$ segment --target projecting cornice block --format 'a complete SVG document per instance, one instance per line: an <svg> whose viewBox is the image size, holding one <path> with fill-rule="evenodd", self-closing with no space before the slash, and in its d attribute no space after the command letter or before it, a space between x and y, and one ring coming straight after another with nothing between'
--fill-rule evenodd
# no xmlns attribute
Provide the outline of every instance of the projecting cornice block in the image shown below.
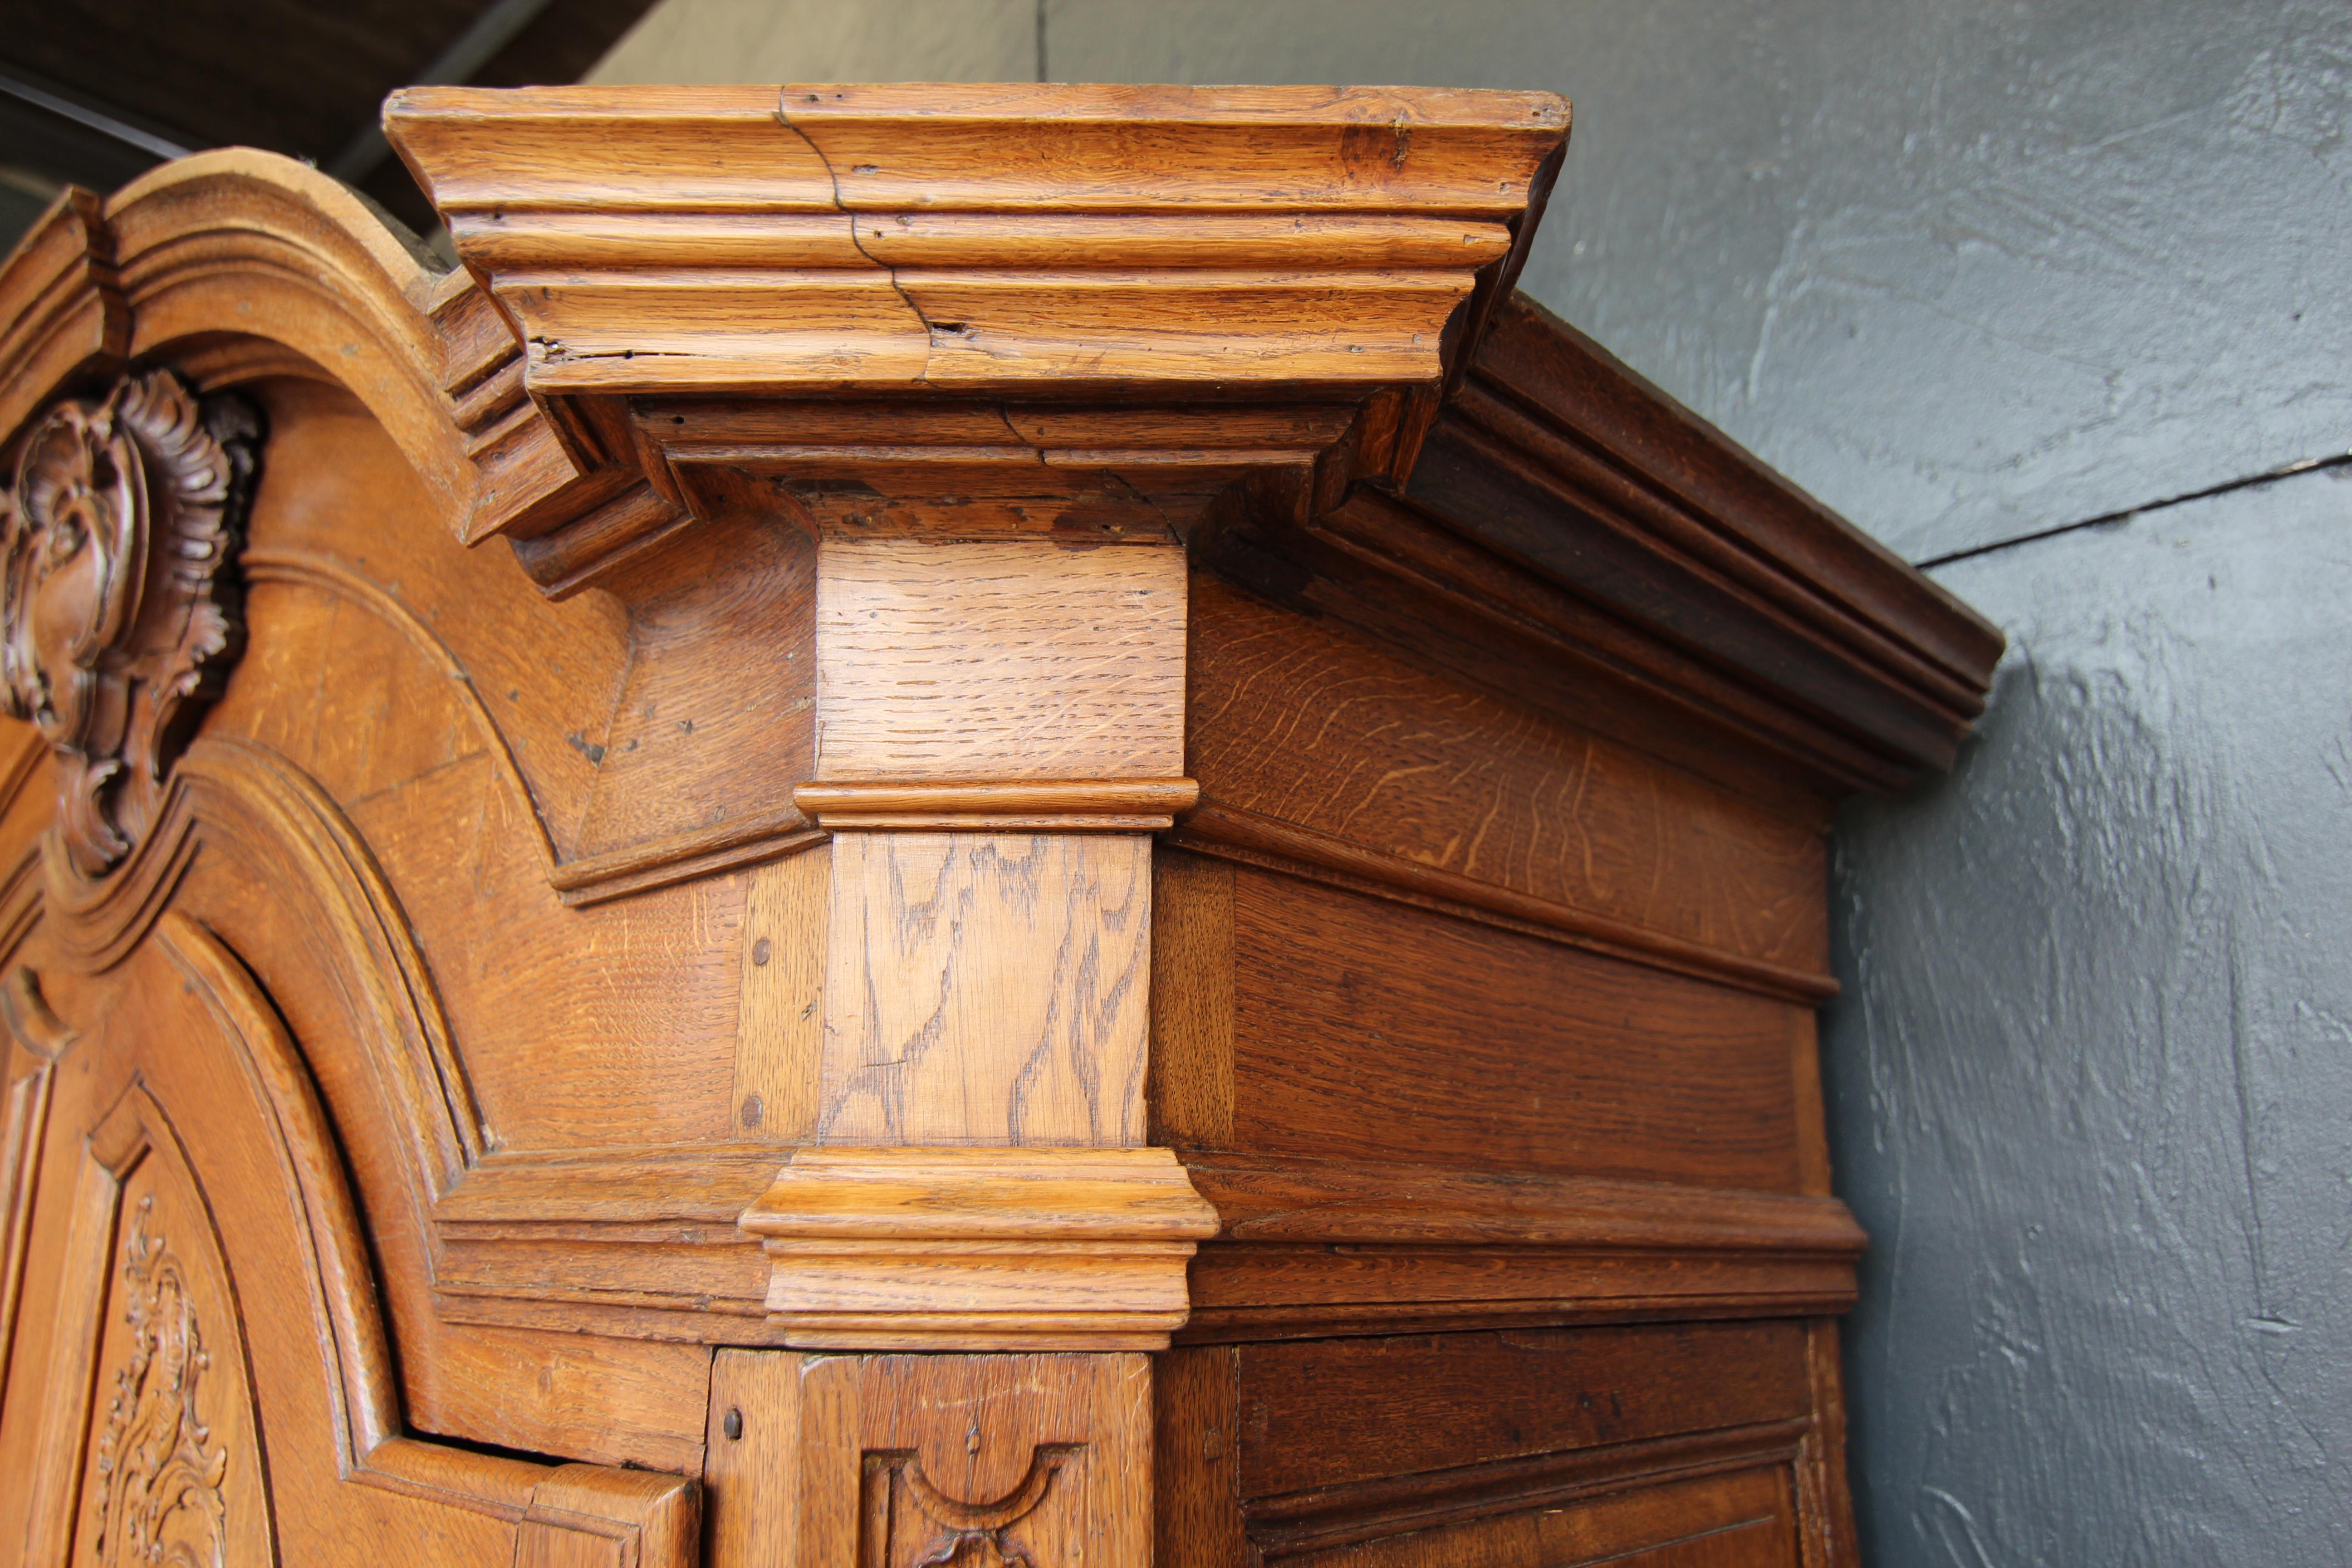
<svg viewBox="0 0 2352 1568"><path fill-rule="evenodd" d="M461 258L515 319L530 348L530 384L541 393L943 388L1040 392L1114 387L1379 387L1434 382L1454 310L1504 265L1568 132L1568 105L1551 94L1328 88L818 87L499 91L420 87L394 96L386 126L448 220Z"/></svg>

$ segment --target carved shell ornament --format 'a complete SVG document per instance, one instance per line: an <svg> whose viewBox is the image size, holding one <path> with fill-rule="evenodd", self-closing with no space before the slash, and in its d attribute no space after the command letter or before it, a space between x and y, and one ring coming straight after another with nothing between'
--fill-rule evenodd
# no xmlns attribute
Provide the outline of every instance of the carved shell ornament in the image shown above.
<svg viewBox="0 0 2352 1568"><path fill-rule="evenodd" d="M90 879L103 876L140 841L159 810L170 765L243 646L242 604L235 567L259 449L260 418L251 403L232 395L200 399L167 370L125 376L102 399L60 402L25 436L11 489L0 494L5 541L5 581L0 581L0 670L8 712L36 724L54 749L58 769L58 834L76 870Z"/></svg>

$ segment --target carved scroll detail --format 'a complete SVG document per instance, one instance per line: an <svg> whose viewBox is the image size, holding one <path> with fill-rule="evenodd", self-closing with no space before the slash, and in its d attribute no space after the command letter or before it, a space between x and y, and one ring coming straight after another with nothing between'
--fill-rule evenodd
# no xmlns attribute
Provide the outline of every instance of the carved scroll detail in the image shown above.
<svg viewBox="0 0 2352 1568"><path fill-rule="evenodd" d="M25 438L12 489L0 494L5 559L0 562L0 694L10 715L34 721L52 747L58 763L58 833L75 869L89 879L104 875L142 837L158 809L169 767L243 646L242 605L233 559L240 542L260 444L259 415L247 401L227 395L201 401L167 370L124 377L104 398L56 405Z"/></svg>
<svg viewBox="0 0 2352 1568"><path fill-rule="evenodd" d="M918 1454L910 1451L878 1452L866 1456L868 1486L883 1495L875 1500L883 1504L896 1491L942 1531L912 1558L909 1568L989 1568L992 1560L997 1568L1038 1568L1032 1554L1004 1533L1036 1509L1057 1472L1080 1450L1076 1445L1045 1445L1034 1450L1028 1472L1012 1492L992 1503L969 1503L944 1494L924 1476Z"/></svg>
<svg viewBox="0 0 2352 1568"><path fill-rule="evenodd" d="M184 1272L163 1237L148 1233L152 1196L138 1205L124 1247L125 1320L131 1331L129 1359L117 1375L115 1394L98 1447L95 1560L100 1563L170 1563L193 1568L214 1568L226 1562L226 1520L222 1484L228 1458L198 1417L196 1385L210 1363Z"/></svg>

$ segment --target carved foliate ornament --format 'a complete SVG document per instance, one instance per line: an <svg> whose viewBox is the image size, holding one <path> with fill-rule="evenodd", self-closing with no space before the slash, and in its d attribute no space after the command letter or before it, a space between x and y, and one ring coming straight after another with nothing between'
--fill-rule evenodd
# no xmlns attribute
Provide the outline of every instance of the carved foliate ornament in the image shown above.
<svg viewBox="0 0 2352 1568"><path fill-rule="evenodd" d="M245 399L226 395L200 400L167 370L123 377L104 398L57 404L24 438L12 488L0 495L5 541L5 580L0 580L0 670L7 711L35 723L53 746L58 767L58 833L75 869L94 879L122 860L156 816L170 766L243 646L242 602L233 562L241 540L261 437L258 413Z"/></svg>
<svg viewBox="0 0 2352 1568"><path fill-rule="evenodd" d="M198 1384L211 1365L184 1270L164 1239L147 1229L153 1199L145 1198L133 1216L121 1267L131 1354L121 1371L97 1452L95 1559L101 1564L167 1563L191 1568L212 1568L226 1562L226 1514L223 1481L229 1458L198 1413Z"/></svg>

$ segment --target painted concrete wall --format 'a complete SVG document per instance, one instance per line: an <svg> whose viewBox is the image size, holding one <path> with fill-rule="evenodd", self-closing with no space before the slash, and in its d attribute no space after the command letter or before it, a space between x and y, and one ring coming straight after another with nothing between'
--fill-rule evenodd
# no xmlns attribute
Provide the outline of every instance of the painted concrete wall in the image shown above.
<svg viewBox="0 0 2352 1568"><path fill-rule="evenodd" d="M669 0L599 68L606 79L1051 79L1417 82L1558 89L1577 106L1570 162L1525 286L1685 401L1915 561L1998 619L2014 639L1989 721L1955 773L1905 802L1851 808L1837 833L1839 963L1850 990L1827 1014L1826 1056L1841 1189L1876 1237L1849 1340L1856 1499L1869 1560L1884 1565L2315 1564L2352 1561L2352 468L2324 466L2352 447L2352 10L2338 0Z"/></svg>
<svg viewBox="0 0 2352 1568"><path fill-rule="evenodd" d="M1937 576L2005 625L2014 643L1988 724L1950 780L1904 803L1849 810L1838 833L1837 921L1847 994L1832 1010L1828 1048L1840 1189L1875 1239L1847 1351L1858 1436L1854 1468L1879 1562L1969 1564L2321 1564L2352 1558L2352 832L2351 469L2340 468L1976 557Z"/></svg>

